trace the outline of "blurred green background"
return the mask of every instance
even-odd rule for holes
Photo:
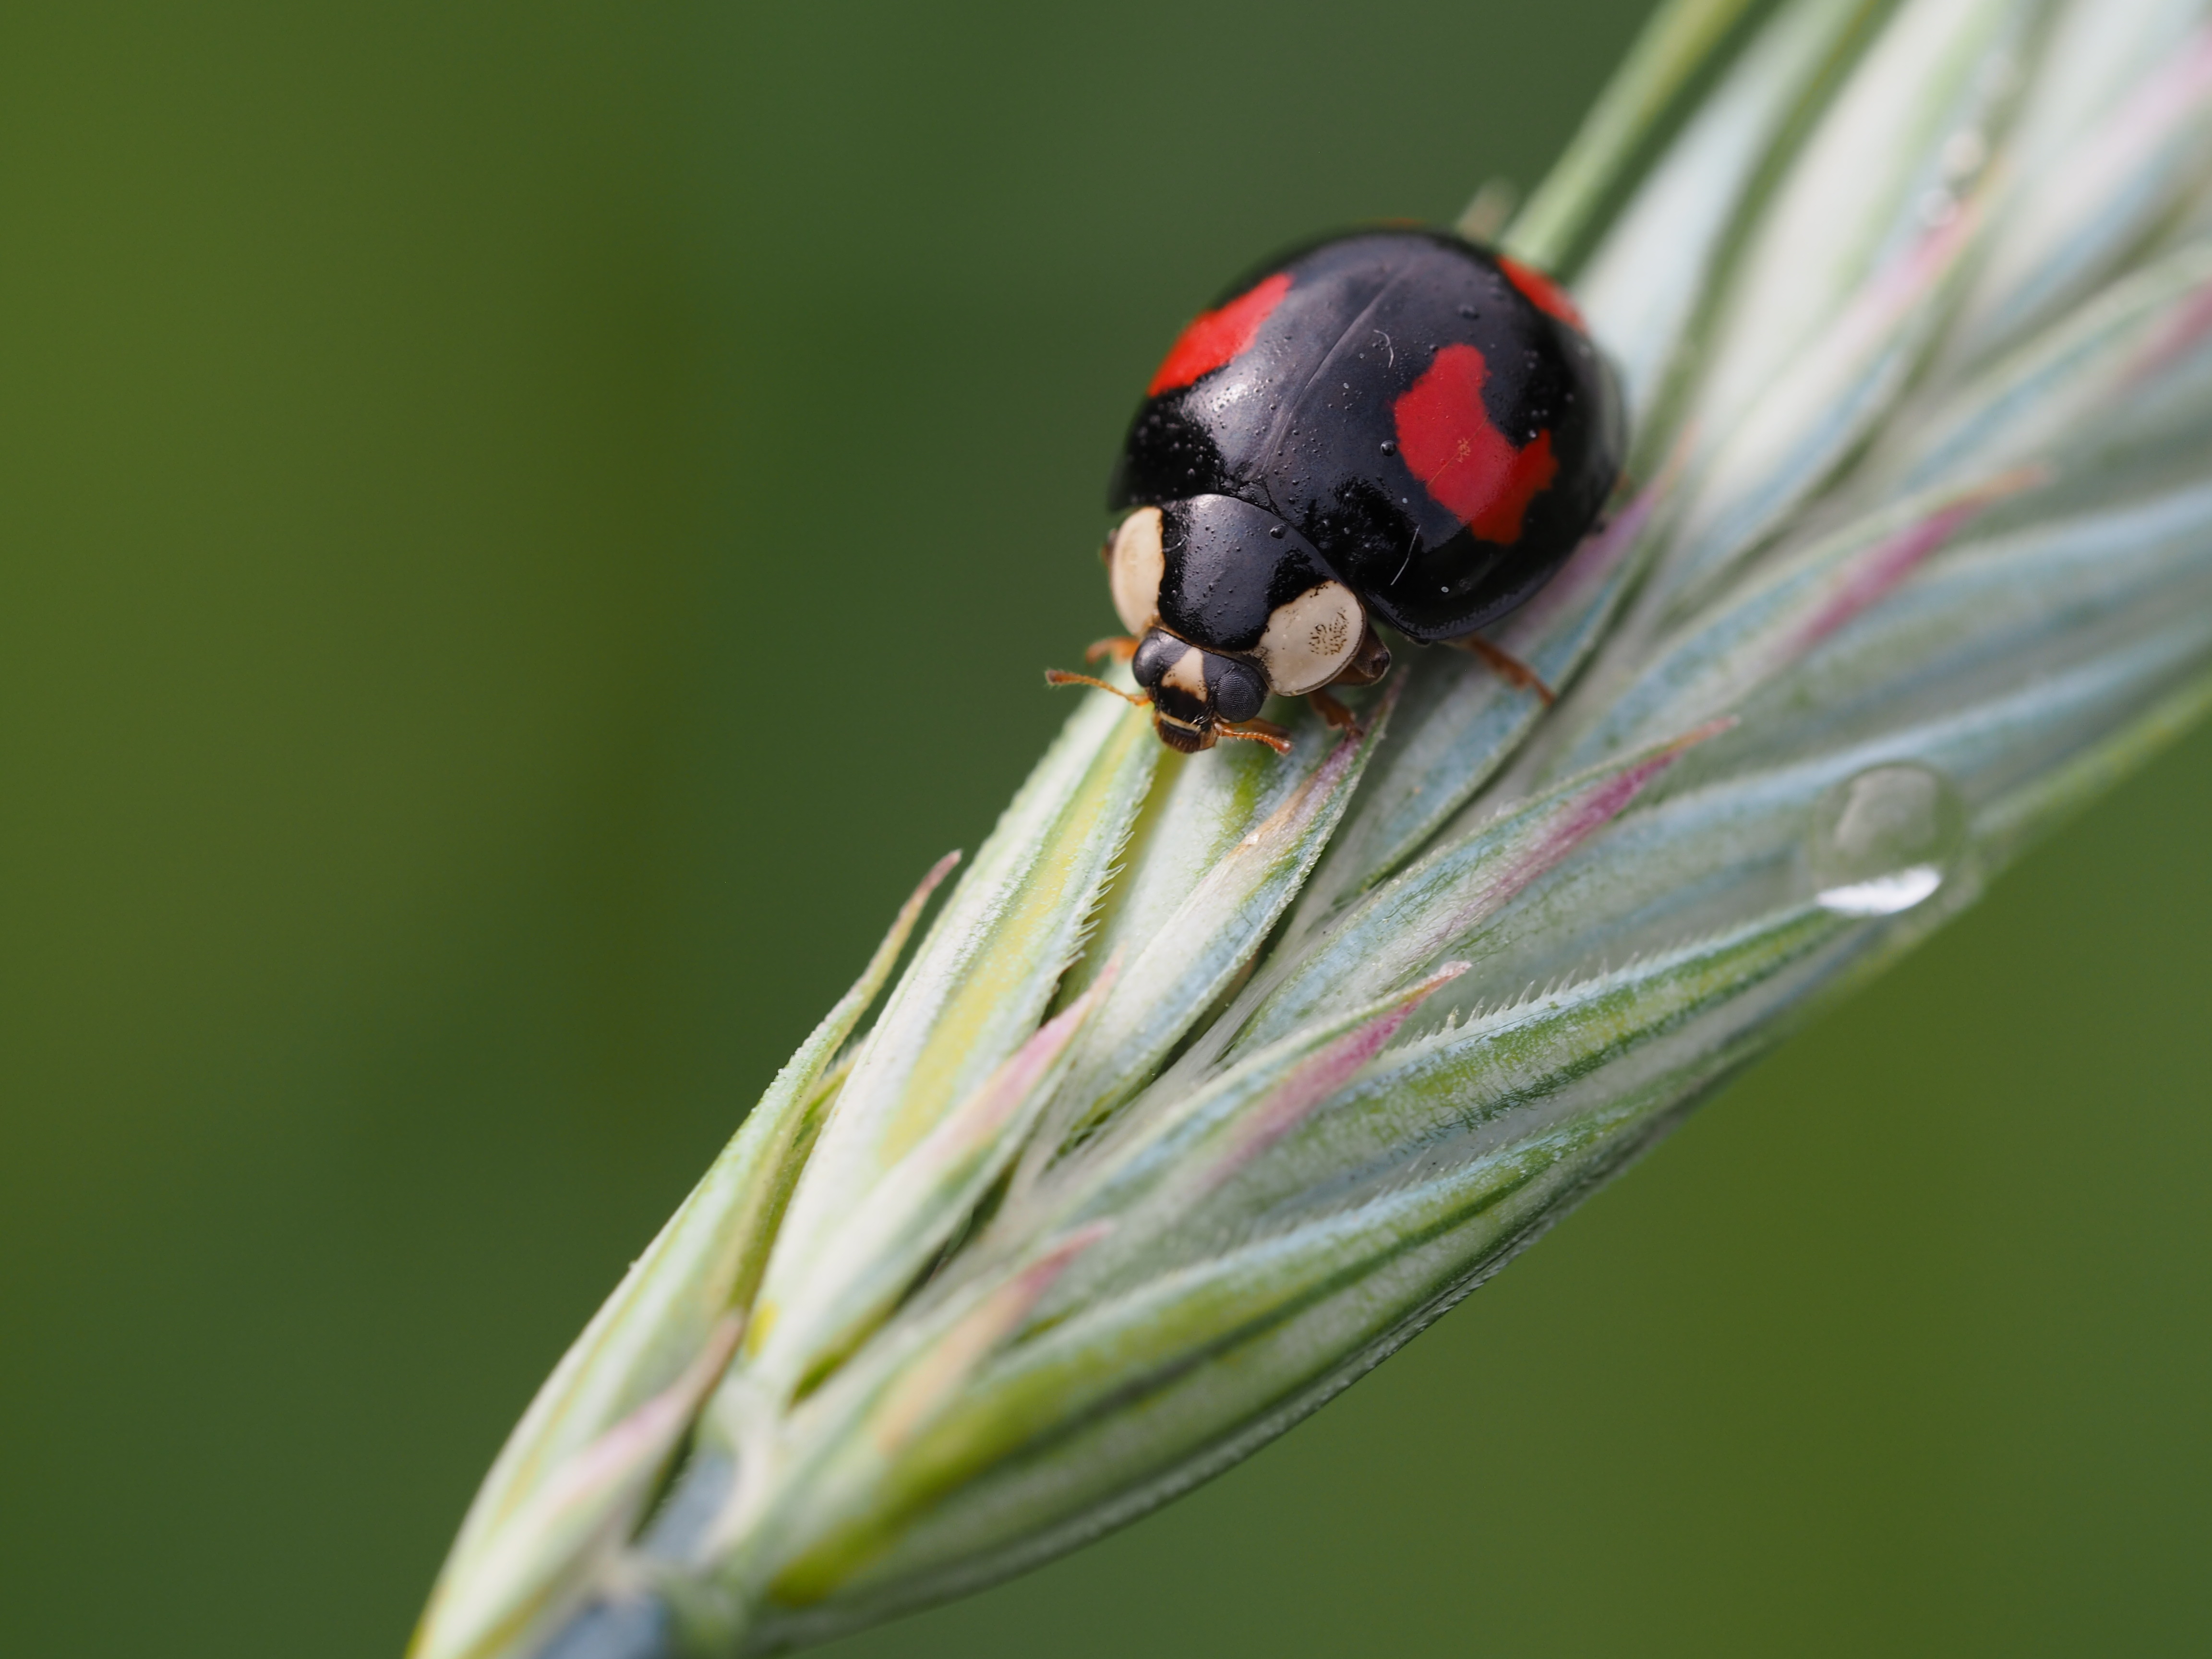
[[[0,1166],[0,1652],[393,1659],[472,1486],[532,1387],[943,848],[975,844],[1064,712],[1037,678],[1111,623],[1093,552],[1105,468],[1141,379],[1183,316],[1271,245],[1354,216],[1449,217],[1487,174],[1534,179],[1631,35],[1639,0],[995,4],[92,3],[0,20],[0,628],[5,1148]],[[2021,868],[1967,921],[1758,1071],[1465,1309],[1291,1437],[1167,1513],[1012,1587],[853,1640],[845,1655],[2160,1653],[2198,1648],[2207,1629],[2212,1011],[2212,736],[2199,735]]]

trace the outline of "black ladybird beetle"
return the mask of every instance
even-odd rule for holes
[[[1626,436],[1618,394],[1570,299],[1543,274],[1443,232],[1388,228],[1353,233],[1310,245],[1264,268],[1184,328],[1152,380],[1109,486],[1109,509],[1126,513],[1103,549],[1114,601],[1129,635],[1091,647],[1131,661],[1162,741],[1188,753],[1234,736],[1288,748],[1279,729],[1255,720],[1267,694],[1309,695],[1334,725],[1352,722],[1326,686],[1372,684],[1388,670],[1390,653],[1372,625],[1378,617],[1415,642],[1459,644],[1549,696],[1533,674],[1473,633],[1526,600],[1561,566],[1599,515],[1620,475]],[[1102,683],[1054,670],[1053,683]]]

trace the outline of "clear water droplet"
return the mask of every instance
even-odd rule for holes
[[[1919,763],[1895,762],[1863,770],[1825,793],[1814,808],[1807,855],[1818,902],[1835,914],[1856,917],[1887,915],[1910,909],[1936,894],[1951,872],[1966,838],[1966,810],[1955,786],[1940,772]]]

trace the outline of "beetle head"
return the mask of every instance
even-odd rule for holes
[[[1157,733],[1167,745],[1186,754],[1211,748],[1221,736],[1261,737],[1260,733],[1228,729],[1256,717],[1269,692],[1267,679],[1256,665],[1237,657],[1205,650],[1156,627],[1146,633],[1131,663],[1133,676],[1152,698]]]

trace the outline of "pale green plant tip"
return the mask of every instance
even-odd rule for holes
[[[2212,4],[2202,0],[1787,0],[1754,28],[1745,0],[1672,0],[1656,16],[1581,136],[1505,234],[1514,252],[1559,268],[1590,252],[1578,296],[1638,418],[1632,483],[1610,522],[1496,638],[1562,693],[1555,707],[1457,653],[1409,653],[1347,736],[1290,713],[1291,751],[1167,755],[1126,702],[1089,691],[891,983],[939,868],[532,1404],[469,1513],[417,1637],[419,1659],[656,1659],[781,1650],[993,1581],[1142,1514],[1279,1434],[1436,1318],[1778,1037],[1967,905],[2018,852],[2212,707]],[[1711,90],[1652,157],[1686,87]],[[1647,161],[1649,174],[1607,226],[1603,211]]]
[[[544,1501],[628,1417],[649,1407],[734,1340],[763,1264],[762,1246],[772,1233],[817,1128],[838,1052],[885,985],[929,898],[961,860],[957,851],[940,859],[906,901],[857,981],[783,1067],[717,1163],[636,1262],[541,1390],[502,1450],[471,1510],[409,1650],[423,1659],[507,1650],[521,1633],[558,1615],[590,1589],[587,1558],[620,1540],[574,1523],[569,1505]],[[646,1492],[605,1495],[608,1506],[634,1518]],[[535,1552],[540,1571],[479,1565],[489,1554],[518,1564]],[[702,1389],[720,1378],[719,1364],[699,1380]],[[465,1587],[465,1605],[453,1610],[458,1587]]]

